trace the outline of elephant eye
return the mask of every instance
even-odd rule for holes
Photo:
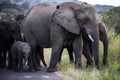
[[[61,7],[58,5],[57,4],[56,9],[59,9]]]

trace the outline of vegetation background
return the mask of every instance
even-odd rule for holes
[[[98,70],[94,67],[96,66],[92,67],[86,68],[86,60],[84,56],[82,58],[83,64],[83,68],[82,70],[78,70],[74,68],[74,64],[70,64],[69,61],[68,53],[65,48],[62,57],[62,61],[61,63],[57,65],[60,73],[67,75],[72,80],[120,80],[120,34],[119,36],[120,30],[120,7],[112,7],[108,10],[109,9],[105,10],[105,5],[103,9],[98,11],[98,7],[94,6],[96,9],[98,13],[98,19],[102,21],[106,24],[107,28],[108,31],[107,31],[109,43],[108,55],[108,59],[107,66],[103,66],[102,63],[103,51],[103,47],[100,41],[100,45],[99,53],[100,57],[100,70]],[[26,12],[29,8],[30,6],[28,2],[25,2],[21,4],[13,3],[12,4],[11,0],[7,0],[3,2],[2,1],[4,0],[1,0],[0,3],[0,17],[5,14],[1,12],[3,10],[1,9],[8,8],[16,9],[20,12]],[[46,60],[49,65],[49,62],[51,54],[51,49],[44,49],[45,57]],[[16,1],[18,0],[14,0]]]

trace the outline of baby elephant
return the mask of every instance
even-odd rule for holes
[[[14,69],[20,71],[24,70],[22,68],[25,64],[28,59],[28,61],[29,63],[28,57],[29,59],[29,56],[31,52],[31,48],[29,44],[25,42],[19,41],[18,41],[14,43],[11,48],[11,52],[13,60]],[[23,62],[24,59],[24,64]]]

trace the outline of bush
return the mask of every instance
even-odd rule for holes
[[[107,12],[103,12],[100,17],[102,21],[110,27],[115,27],[116,24],[120,24],[120,7],[114,7],[114,8],[110,10]]]

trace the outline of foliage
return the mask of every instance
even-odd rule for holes
[[[17,4],[11,3],[11,1],[9,0],[5,0],[7,1],[2,1],[0,4],[0,11],[4,8],[8,8],[17,9],[18,11],[19,7]]]
[[[0,11],[5,8],[10,8],[15,9],[19,11],[21,11],[29,9],[29,3],[25,2],[21,4],[13,3],[12,4],[11,0],[7,0],[5,1],[1,1],[0,4]]]
[[[25,11],[29,9],[29,5],[30,6],[28,2],[25,2],[21,4],[20,7],[21,11]]]
[[[101,15],[101,20],[106,23],[109,27],[114,27],[114,25],[120,23],[120,7],[115,7],[111,9],[111,10],[103,12]]]

